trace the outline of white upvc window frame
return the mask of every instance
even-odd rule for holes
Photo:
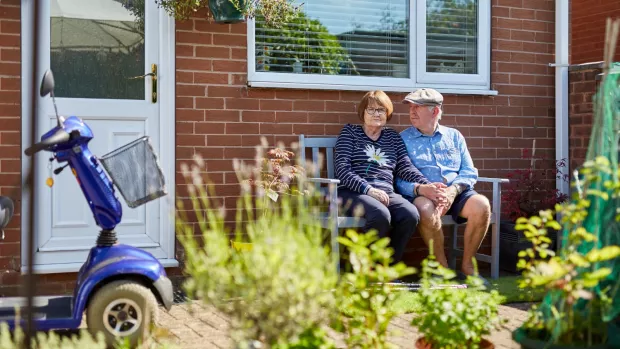
[[[307,74],[264,72],[256,72],[255,41],[255,19],[249,19],[247,25],[247,36],[248,86],[255,87],[332,90],[345,90],[362,91],[378,89],[388,92],[408,92],[420,87],[434,88],[443,93],[487,95],[497,95],[497,91],[491,90],[490,80],[491,62],[491,0],[479,0],[478,43],[478,74],[463,74],[426,72],[426,45],[417,45],[426,41],[426,10],[427,0],[409,0],[409,16],[410,20],[409,39],[410,48],[409,57],[410,78],[400,78],[336,75]]]

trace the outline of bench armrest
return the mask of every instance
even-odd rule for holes
[[[481,182],[498,183],[509,183],[509,180],[504,178],[497,178],[483,177],[479,177],[478,176],[477,181]]]
[[[337,209],[338,201],[337,190],[340,180],[337,179],[323,178],[308,177],[304,179],[308,182],[315,183],[316,190],[320,190],[320,184],[327,184],[327,193],[325,193],[330,204],[330,211],[333,216],[337,219]]]
[[[329,204],[329,217],[331,221],[332,239],[332,244],[336,244],[331,247],[337,249],[337,242],[336,243],[338,224],[338,199],[337,190],[340,180],[336,179],[324,178],[314,178],[305,178],[306,181],[314,183],[318,190],[320,184],[327,184],[328,189],[327,193],[327,197]]]
[[[317,183],[330,184],[339,184],[340,182],[341,181],[337,179],[321,178],[307,178],[305,179],[309,182]]]

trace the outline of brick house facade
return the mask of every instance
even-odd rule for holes
[[[616,1],[580,0],[571,0],[571,64],[581,64],[602,61],[603,56],[606,22],[607,18],[615,19],[620,17],[620,4]],[[620,53],[617,49],[615,57],[615,61],[620,61]]]
[[[570,118],[569,122],[570,142],[570,169],[571,171],[584,162],[589,144],[592,129],[593,115],[593,98],[597,90],[600,81],[599,76],[602,72],[602,63],[585,63],[570,67]]]
[[[357,123],[356,105],[365,91],[258,88],[247,86],[247,24],[215,24],[205,19],[202,12],[189,20],[176,23],[176,90],[175,105],[177,196],[186,197],[179,172],[180,164],[191,161],[193,154],[201,154],[206,160],[209,177],[215,184],[215,189],[231,213],[234,208],[238,189],[232,158],[251,159],[261,136],[265,136],[272,146],[279,141],[289,144],[297,140],[299,134],[314,135],[337,135],[344,123]],[[547,159],[555,158],[555,93],[554,70],[549,64],[554,62],[555,18],[555,0],[492,0],[491,15],[491,89],[499,92],[494,96],[455,94],[446,94],[443,124],[458,128],[464,135],[481,177],[505,177],[507,170],[527,167],[528,161],[522,159],[523,150],[532,146],[532,141],[536,140],[537,154]],[[17,204],[16,215],[0,244],[0,296],[17,294],[22,271],[20,215],[21,140],[21,125],[20,68],[20,0],[1,0],[0,8],[0,193],[12,197]],[[75,273],[53,273],[39,276],[42,291],[56,293],[71,293]],[[395,114],[389,125],[400,131],[409,126],[407,108],[399,102],[406,93],[389,92],[395,104]],[[410,242],[406,259],[411,263],[418,261],[427,253],[421,239],[417,237]],[[181,268],[169,268],[170,274],[181,275]],[[182,252],[177,242],[177,259],[182,263]],[[490,237],[483,242],[483,249],[489,251]],[[480,187],[481,191],[487,193],[489,188]]]
[[[620,4],[613,1],[571,0],[571,65],[569,69],[570,95],[570,118],[569,122],[571,170],[583,162],[589,145],[593,114],[593,105],[592,100],[598,88],[602,71],[602,63],[604,51],[604,36],[607,18],[615,19],[620,18]],[[620,50],[617,49],[614,61],[620,63]]]

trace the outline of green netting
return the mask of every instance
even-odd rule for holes
[[[586,253],[593,248],[601,248],[605,246],[620,245],[620,223],[616,219],[620,205],[620,199],[614,196],[611,189],[607,189],[603,184],[607,181],[618,182],[618,149],[620,130],[620,64],[614,64],[605,76],[594,98],[593,125],[586,161],[593,161],[598,157],[603,156],[609,160],[612,173],[598,172],[603,180],[589,183],[587,188],[580,189],[595,189],[609,194],[609,199],[605,200],[592,194],[588,198],[592,204],[588,209],[588,215],[581,225],[586,231],[595,235],[599,239],[594,242],[584,242],[576,249],[581,253]],[[609,288],[607,294],[611,300],[611,306],[603,311],[602,326],[608,326],[608,344],[620,345],[620,329],[618,318],[620,314],[620,259],[616,258],[609,261],[599,263],[599,267],[609,267],[613,273],[594,290],[599,295],[603,289]],[[542,301],[540,308],[546,321],[553,321],[555,308],[562,303],[557,293],[549,292]],[[573,304],[573,311],[580,314],[583,320],[589,318],[590,308],[585,300]],[[551,334],[553,338],[557,338],[562,332],[567,330],[562,322],[558,322],[554,327],[555,331]],[[563,225],[563,241],[567,241],[569,232],[578,227],[574,225]],[[566,258],[566,250],[561,250],[561,256]]]
[[[598,240],[595,247],[601,248],[605,246],[620,245],[620,223],[616,219],[620,205],[620,199],[614,195],[610,190],[603,187],[602,183],[609,180],[616,184],[618,183],[618,151],[620,124],[620,77],[619,64],[614,64],[604,79],[594,99],[594,123],[586,160],[593,160],[600,155],[610,160],[612,174],[600,173],[602,180],[592,184],[596,189],[607,192],[609,199],[605,201],[599,197],[590,197],[591,205],[588,216],[583,225],[586,230],[597,236]],[[608,267],[612,270],[612,274],[600,284],[596,291],[600,292],[609,287],[608,295],[613,304],[603,312],[603,321],[608,322],[616,318],[620,313],[620,262],[619,258],[601,263],[600,267]],[[583,253],[588,252],[595,244],[583,244],[578,250]],[[617,331],[610,331],[612,335],[618,335]],[[578,307],[585,307],[585,304],[577,304]]]
[[[618,182],[618,150],[620,130],[620,101],[619,72],[614,69],[620,67],[620,64],[614,64],[601,85],[594,99],[594,113],[593,126],[586,161],[593,160],[600,155],[609,159],[612,173],[599,173],[603,180],[591,184],[595,189],[608,192],[609,199],[605,200],[594,196],[590,198],[591,204],[588,215],[583,225],[586,230],[597,236],[598,241],[592,244],[584,244],[578,248],[579,252],[586,253],[594,246],[600,248],[605,246],[620,245],[620,223],[616,219],[620,205],[620,198],[616,197],[611,191],[602,185],[607,181]],[[618,291],[620,287],[620,260],[616,258],[602,263],[601,267],[608,267],[612,269],[612,275],[600,284],[597,291],[610,287],[608,295],[613,302],[611,307],[604,314],[604,321],[609,321],[620,314],[620,295]],[[565,237],[568,231],[564,231]]]

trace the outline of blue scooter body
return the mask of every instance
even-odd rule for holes
[[[122,207],[115,195],[112,183],[88,147],[88,143],[94,136],[90,127],[77,117],[71,116],[64,121],[63,129],[72,136],[68,142],[53,146],[50,150],[54,152],[57,162],[68,162],[75,175],[94,216],[96,222],[103,230],[112,230],[121,221],[122,213]],[[57,126],[42,136],[41,140],[45,141],[57,132],[61,126]]]
[[[123,279],[137,281],[150,288],[158,299],[169,311],[173,298],[172,285],[163,267],[155,257],[146,251],[125,244],[115,244],[111,246],[93,246],[87,259],[79,271],[76,285],[72,297],[38,297],[43,303],[34,310],[39,314],[44,314],[43,318],[34,316],[35,325],[38,330],[75,329],[80,326],[83,313],[88,305],[89,300],[96,290],[108,282]],[[75,116],[70,116],[60,125],[55,127],[41,137],[41,142],[48,140],[62,128],[70,135],[69,140],[45,148],[44,150],[54,153],[55,159],[59,162],[68,162],[80,186],[97,224],[104,231],[112,231],[121,220],[122,214],[122,206],[116,197],[112,182],[88,147],[88,143],[94,136],[88,125]],[[11,328],[15,327],[14,312],[11,303],[24,298],[0,298],[0,321],[7,321]]]
[[[137,281],[150,287],[158,299],[168,311],[171,307],[173,298],[172,285],[163,267],[156,258],[147,252],[128,245],[120,244],[110,247],[93,247],[90,251],[88,258],[79,271],[75,288],[72,296],[48,297],[41,297],[43,302],[42,306],[37,307],[36,312],[45,316],[40,318],[34,317],[35,328],[43,331],[59,329],[78,329],[82,321],[82,316],[94,291],[110,281],[125,279]],[[15,329],[14,312],[12,305],[23,298],[0,298],[0,322],[6,321],[11,329]],[[22,328],[26,325],[22,315],[21,324]]]

